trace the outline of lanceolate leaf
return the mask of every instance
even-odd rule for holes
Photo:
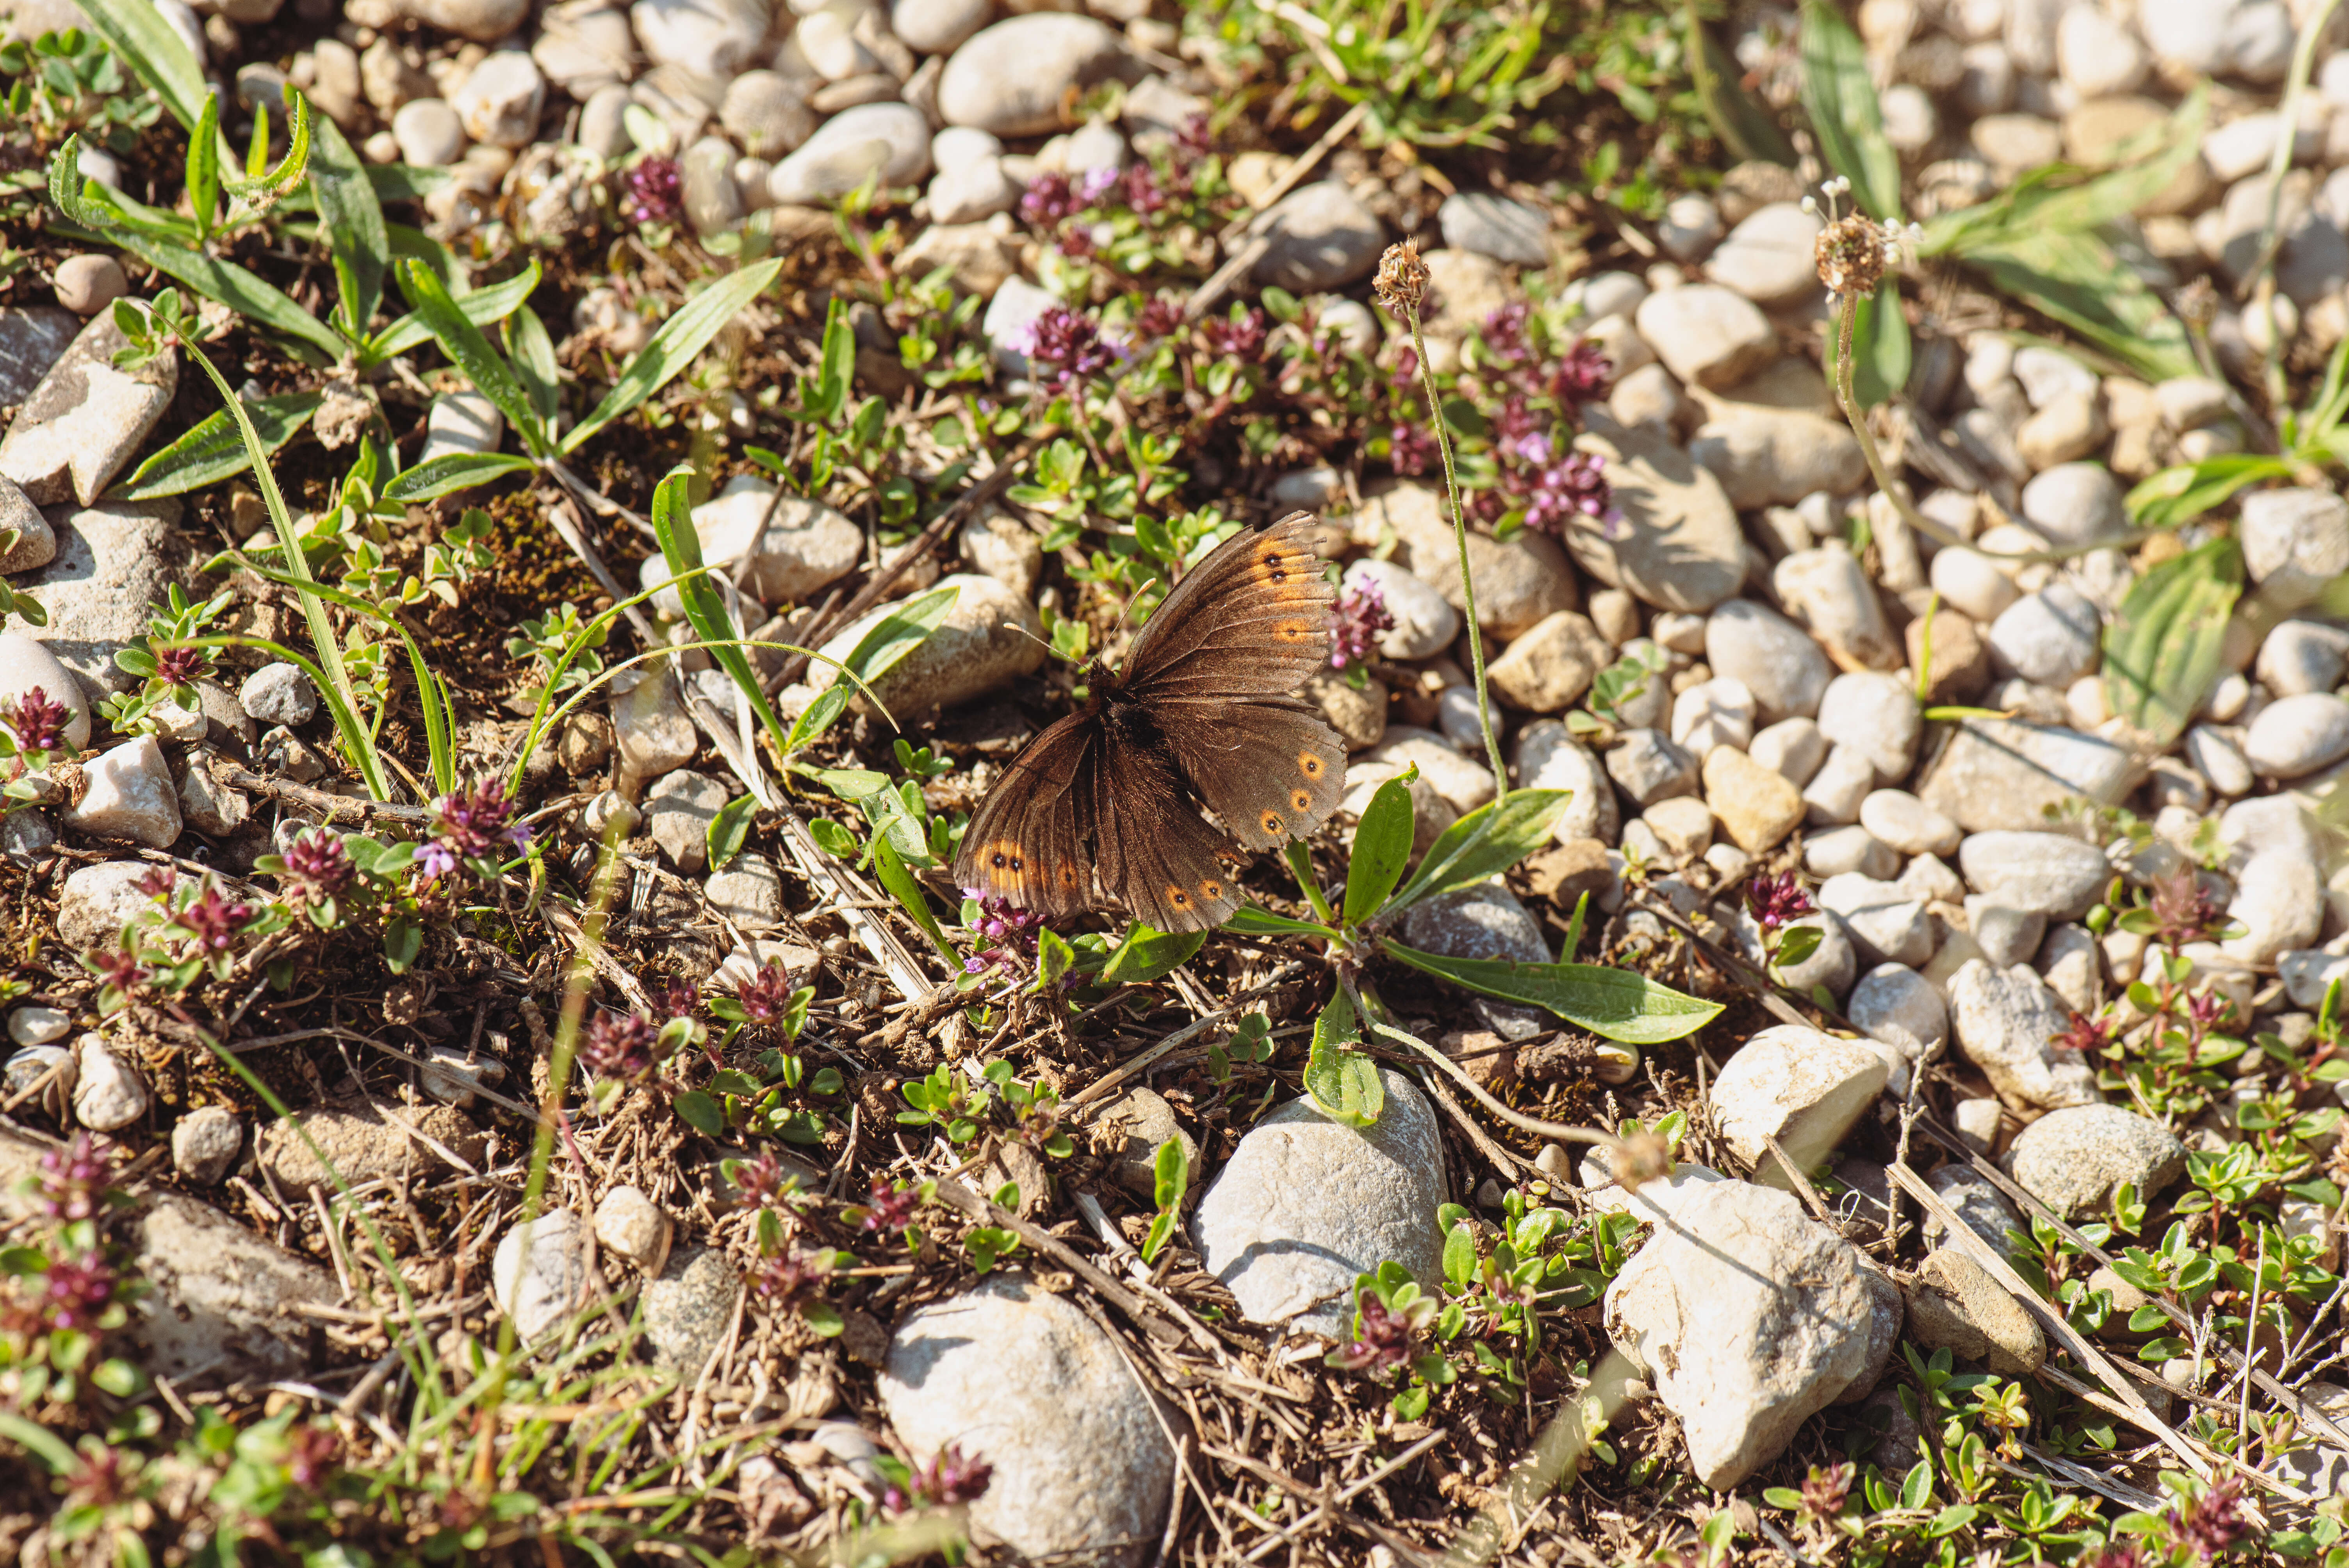
[[[389,251],[383,213],[363,164],[332,119],[319,115],[313,124],[314,143],[308,167],[308,184],[330,247],[346,329],[354,341],[363,339],[380,302]]]
[[[78,0],[78,8],[95,30],[150,89],[184,129],[193,132],[202,119],[203,99],[208,91],[202,67],[178,32],[164,18],[150,0]]]
[[[678,465],[657,487],[653,509],[654,525],[688,617],[700,639],[716,645],[709,649],[712,659],[730,676],[779,749],[787,745],[787,732],[738,643],[741,634],[731,624],[721,596],[699,568],[703,565],[698,534],[690,519],[687,488],[693,474],[689,465]],[[423,270],[411,266],[411,275]]]
[[[1689,36],[1688,56],[1692,75],[1705,117],[1726,149],[1740,161],[1762,160],[1793,168],[1798,156],[1766,108],[1742,87],[1743,68],[1697,16],[1694,0],[1685,0],[1684,23]]]
[[[1558,818],[1568,805],[1570,790],[1516,789],[1467,815],[1444,830],[1429,850],[1413,876],[1386,906],[1394,910],[1482,882],[1507,870],[1548,841]]]
[[[2227,454],[2193,464],[2164,469],[2147,477],[2130,490],[2125,502],[2129,517],[2144,528],[2168,528],[2187,522],[2225,501],[2240,490],[2265,479],[2287,477],[2292,469],[2282,458],[2255,454]]]
[[[385,485],[385,499],[404,503],[421,502],[488,483],[506,474],[529,470],[534,467],[529,459],[511,454],[478,454],[452,453],[435,458],[406,470]]]
[[[1163,977],[1195,954],[1204,944],[1206,933],[1164,934],[1137,921],[1101,971],[1100,982],[1104,985],[1142,984]]]
[[[1375,913],[1400,879],[1407,863],[1413,841],[1414,815],[1412,794],[1406,779],[1393,779],[1381,784],[1358,824],[1350,862],[1342,912],[1345,924],[1357,926]]]
[[[1319,1109],[1333,1119],[1356,1128],[1375,1122],[1383,1109],[1383,1084],[1374,1060],[1351,1047],[1361,1042],[1361,1022],[1344,988],[1340,985],[1317,1017],[1304,1083]]]
[[[110,492],[119,500],[142,500],[183,493],[247,470],[251,458],[231,414],[224,407],[203,419],[170,445],[151,456]],[[274,452],[298,432],[322,401],[321,393],[305,392],[257,399],[244,404],[264,450]]]
[[[442,351],[505,418],[534,458],[546,454],[549,443],[536,410],[510,364],[491,345],[479,327],[467,318],[436,274],[418,261],[405,261],[401,272],[403,288]]]
[[[2143,282],[2121,264],[2109,245],[2091,233],[2053,230],[2028,233],[1966,251],[1964,260],[1983,271],[2002,292],[2075,329],[2153,382],[2202,374],[2183,326]]]
[[[1854,396],[1863,408],[1880,405],[1906,387],[1912,363],[1911,343],[1896,281],[1888,277],[1875,295],[1860,300],[1854,324]],[[1830,361],[1837,339],[1830,335]],[[1828,369],[1831,377],[1837,369],[1830,362]]]
[[[771,258],[713,284],[673,315],[622,371],[599,406],[563,438],[562,449],[566,453],[576,449],[605,424],[633,409],[686,367],[729,321],[751,303],[772,281],[783,266],[782,258]]]
[[[1870,217],[1888,222],[1900,218],[1899,158],[1884,136],[1879,107],[1861,41],[1837,7],[1824,0],[1804,0],[1801,14],[1802,97],[1825,160],[1837,173],[1851,181],[1854,200]]]
[[[1684,1037],[1719,1015],[1723,1006],[1671,990],[1630,971],[1582,964],[1532,965],[1503,961],[1458,959],[1419,951],[1389,939],[1381,942],[1382,950],[1403,963],[1489,995],[1543,1006],[1562,1018],[1609,1039],[1628,1044],[1651,1045]]]
[[[2165,745],[2183,730],[2203,701],[2219,672],[2227,622],[2242,587],[2240,547],[2232,539],[2218,539],[2155,567],[2134,583],[2105,635],[2105,683],[2107,701],[2114,712]]]

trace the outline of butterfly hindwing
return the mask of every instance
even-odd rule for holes
[[[1218,857],[1226,849],[1221,837],[1193,810],[1170,755],[1161,747],[1134,745],[1107,733],[1094,785],[1100,817],[1100,876],[1138,918],[1163,933],[1197,931],[1218,925],[1238,906],[1237,892]]]
[[[1086,844],[1099,830],[1094,782],[1103,741],[1099,716],[1089,711],[1064,717],[1048,727],[1005,771],[969,823],[954,866],[957,885],[1056,919],[1078,913],[1093,903],[1094,874]]]
[[[1247,528],[1216,548],[1175,586],[1135,640],[1125,664],[1123,684],[1127,699],[1146,704],[1160,698],[1197,697],[1222,699],[1290,694],[1326,665],[1329,653],[1329,613],[1336,599],[1313,543],[1316,519],[1299,511],[1274,523]]]
[[[1292,838],[1306,838],[1333,813],[1343,797],[1346,752],[1343,741],[1318,711],[1291,698],[1260,698],[1237,703],[1179,699],[1154,705],[1154,715],[1185,780],[1239,843],[1251,850],[1277,849]]]

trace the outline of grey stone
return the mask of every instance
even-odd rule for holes
[[[89,705],[77,677],[61,664],[45,645],[17,632],[0,632],[0,698],[17,702],[37,689],[47,700],[62,704],[69,712],[62,731],[63,738],[78,749],[88,746],[90,737]]]
[[[719,121],[729,134],[751,157],[771,159],[789,153],[803,144],[815,128],[815,117],[807,106],[803,81],[770,70],[752,70],[737,77],[729,86],[719,112]]]
[[[444,456],[495,452],[503,434],[503,417],[491,399],[477,391],[445,392],[434,398],[428,411],[426,439],[419,462]]]
[[[1569,790],[1570,796],[1553,834],[1556,842],[1562,844],[1577,840],[1598,839],[1612,844],[1619,834],[1619,814],[1609,777],[1597,758],[1576,738],[1561,720],[1540,718],[1526,726],[1516,737],[1514,776],[1517,788]]]
[[[1934,940],[1923,902],[1895,882],[1879,882],[1853,873],[1845,873],[1822,882],[1816,895],[1820,906],[1839,916],[1852,938],[1859,958],[1868,964],[1889,962],[1918,966],[1932,956]]]
[[[2265,965],[2288,951],[2305,948],[2315,942],[2323,927],[2324,910],[2323,870],[2318,862],[2293,853],[2271,851],[2253,854],[2236,872],[2236,895],[2228,907],[2228,916],[2243,929],[2220,944],[2227,956],[2244,964]]]
[[[665,1258],[658,1275],[642,1286],[643,1319],[655,1366],[674,1369],[687,1382],[698,1377],[709,1358],[725,1342],[743,1285],[739,1269],[720,1248],[675,1247]]]
[[[2016,1182],[2064,1218],[2075,1219],[2102,1211],[2122,1182],[2132,1184],[2140,1199],[2150,1202],[2186,1171],[2185,1150],[2176,1136],[2162,1124],[2116,1106],[2091,1103],[2055,1109],[2031,1123],[2017,1136],[2005,1163]]]
[[[75,1047],[78,1074],[72,1101],[76,1119],[83,1126],[98,1132],[115,1132],[144,1118],[152,1102],[152,1095],[137,1068],[119,1055],[98,1034],[82,1035]]]
[[[699,735],[679,695],[675,677],[665,661],[654,664],[647,676],[625,687],[615,681],[610,710],[624,777],[639,780],[657,779],[689,763],[699,749]]]
[[[1992,831],[1970,834],[1959,850],[1959,864],[1968,882],[1988,898],[2011,909],[2064,919],[2076,918],[2096,903],[2111,878],[2111,867],[2101,849],[2056,833]]]
[[[2349,571],[2349,501],[2326,490],[2285,489],[2247,492],[2240,504],[2239,531],[2248,573],[2277,608],[2288,610],[2314,600],[2333,579]]]
[[[540,1339],[587,1305],[597,1287],[588,1252],[588,1227],[570,1210],[554,1210],[515,1223],[499,1241],[492,1258],[491,1288],[499,1311],[512,1321],[518,1336],[525,1342]]]
[[[854,190],[877,173],[883,186],[899,186],[919,181],[928,170],[930,128],[919,110],[905,103],[877,102],[849,108],[824,122],[806,141],[775,166],[769,178],[768,195],[771,205],[802,205],[832,199]]]
[[[679,162],[681,177],[681,205],[696,233],[707,236],[726,232],[740,224],[744,214],[743,196],[733,177],[734,148],[721,137],[704,137],[688,147]]]
[[[1493,881],[1416,903],[1404,915],[1403,940],[1415,948],[1450,957],[1547,965],[1552,960],[1538,922],[1499,881]],[[1537,1007],[1479,996],[1471,998],[1471,1006],[1486,1026],[1508,1040],[1528,1037],[1548,1026],[1549,1015]]]
[[[766,7],[753,0],[635,0],[629,8],[631,23],[646,55],[657,65],[680,65],[705,75],[728,77],[750,63],[762,44],[770,25]]]
[[[259,1129],[254,1139],[254,1157],[271,1182],[289,1192],[305,1192],[313,1186],[334,1190],[334,1174],[353,1185],[379,1178],[395,1179],[443,1169],[442,1148],[471,1164],[486,1153],[487,1140],[461,1114],[450,1108],[370,1105],[354,1109],[322,1108],[304,1110]]]
[[[1442,1238],[1434,1211],[1444,1196],[1441,1137],[1433,1109],[1407,1077],[1381,1068],[1386,1104],[1377,1122],[1358,1130],[1330,1119],[1307,1099],[1296,1099],[1255,1123],[1199,1204],[1193,1229],[1203,1264],[1237,1296],[1243,1317],[1257,1323],[1292,1322],[1301,1330],[1336,1337],[1350,1326],[1354,1276],[1393,1259],[1427,1283],[1440,1278]]]
[[[1865,755],[1879,779],[1894,781],[1906,777],[1913,764],[1921,719],[1912,686],[1894,676],[1871,672],[1841,674],[1828,683],[1818,705],[1817,720],[1821,736],[1834,746],[1848,746]]]
[[[1696,1185],[1608,1288],[1603,1311],[1609,1338],[1647,1373],[1665,1406],[1681,1420],[1698,1480],[1716,1490],[1732,1488],[1785,1451],[1801,1423],[1862,1379],[1875,1348],[1878,1303],[1871,1270],[1855,1247],[1808,1218],[1792,1195],[1730,1181]]]
[[[1195,1140],[1181,1126],[1171,1105],[1153,1089],[1136,1087],[1108,1106],[1095,1120],[1096,1140],[1109,1155],[1111,1175],[1121,1186],[1146,1202],[1155,1202],[1156,1161],[1159,1150],[1169,1141],[1178,1141],[1185,1150],[1189,1185],[1195,1186],[1202,1175],[1199,1149]]]
[[[781,875],[771,862],[760,855],[740,855],[723,870],[711,875],[705,885],[705,893],[713,908],[744,930],[763,930],[781,923],[783,908]]]
[[[213,1186],[224,1180],[242,1148],[244,1129],[240,1118],[227,1107],[209,1104],[181,1117],[172,1129],[171,1150],[174,1169],[186,1180],[195,1186]]]
[[[1759,308],[1733,292],[1714,284],[1691,284],[1650,295],[1639,304],[1635,318],[1638,330],[1679,382],[1719,389],[1733,387],[1779,357],[1776,335]]]
[[[109,312],[91,320],[25,401],[0,442],[0,477],[14,481],[35,504],[47,507],[72,500],[90,507],[150,434],[171,402],[177,387],[178,355],[170,348],[132,370],[117,369],[112,356],[129,346]]]
[[[1928,806],[1912,794],[1900,789],[1877,789],[1863,798],[1859,810],[1859,826],[1892,851],[1907,856],[1948,855],[1958,851],[1962,839],[1959,828],[1945,814]]]
[[[468,73],[450,101],[462,121],[467,134],[476,142],[510,149],[527,147],[533,140],[545,98],[545,81],[531,55],[516,48],[493,52]]]
[[[1609,528],[1579,527],[1568,531],[1566,542],[1577,563],[1599,581],[1665,611],[1704,613],[1736,593],[1745,574],[1744,545],[1733,507],[1715,474],[1671,442],[1667,434],[1645,424],[1630,428],[1593,420],[1591,429],[1577,438],[1577,449],[1604,458],[1618,520]]]
[[[1702,261],[1722,237],[1724,223],[1718,207],[1707,197],[1692,193],[1677,197],[1668,203],[1657,231],[1658,242],[1672,259],[1686,263]]]
[[[1755,696],[1761,719],[1765,725],[1791,716],[1815,716],[1834,671],[1826,655],[1801,628],[1772,610],[1748,600],[1732,599],[1715,608],[1706,624],[1706,657],[1715,675],[1740,680]]]
[[[2037,1323],[1995,1278],[1969,1256],[1951,1248],[1930,1253],[1921,1263],[1916,1282],[1907,1293],[1909,1335],[1928,1350],[1946,1348],[1963,1360],[1986,1362],[1993,1373],[2011,1377],[2034,1375],[2045,1359],[2045,1339]]]
[[[2024,519],[2055,548],[2087,546],[2124,536],[2129,529],[2120,488],[2106,467],[2094,462],[2064,462],[2047,469],[2024,485],[2020,498]]]
[[[1062,99],[1071,89],[1091,86],[1115,71],[1123,52],[1118,34],[1092,17],[1053,13],[1014,16],[983,28],[955,49],[938,83],[938,112],[947,124],[976,127],[1001,136],[1024,136],[1058,130]]]
[[[909,47],[923,54],[948,54],[985,26],[991,8],[990,0],[895,0],[890,8],[891,31]]]
[[[316,710],[317,694],[307,676],[294,665],[279,662],[264,665],[247,676],[239,687],[238,701],[243,712],[260,724],[296,727],[307,722]]]
[[[1713,252],[1704,269],[1711,279],[1768,309],[1791,304],[1816,294],[1821,287],[1816,247],[1823,222],[1793,202],[1775,202],[1762,207],[1739,222]]]
[[[138,1220],[131,1268],[150,1288],[135,1301],[129,1332],[142,1369],[188,1388],[307,1377],[321,1342],[318,1321],[299,1314],[300,1305],[330,1306],[339,1296],[328,1272],[258,1238],[248,1227],[205,1205],[179,1196],[163,1196],[146,1208]]]
[[[1642,809],[1666,799],[1697,793],[1700,786],[1700,763],[1692,754],[1672,742],[1665,733],[1649,728],[1623,732],[1617,746],[1606,753],[1604,760],[1609,776]]]
[[[548,80],[582,102],[604,86],[625,82],[639,65],[626,12],[619,8],[605,8],[601,0],[587,0],[584,3],[549,5],[541,15],[539,35],[531,46],[531,56]],[[360,59],[361,78],[367,77],[370,57],[386,40],[379,38]],[[377,93],[368,91],[369,101],[377,101]]]
[[[2044,914],[2013,909],[1983,895],[1968,895],[1963,901],[1969,933],[1982,958],[1994,968],[2004,970],[2028,962],[2042,943],[2047,923]]]
[[[2011,1248],[2006,1233],[2010,1230],[2028,1234],[2028,1228],[2011,1201],[1992,1181],[1963,1163],[1952,1161],[1937,1168],[1928,1176],[1928,1183],[1966,1226],[2003,1257]],[[1924,1233],[1929,1245],[1948,1246],[1947,1231],[1937,1217],[1927,1215]],[[1996,1101],[1984,1101],[1987,1105],[1995,1112]]]
[[[725,785],[706,774],[687,770],[668,773],[653,785],[645,800],[647,830],[659,848],[682,872],[698,872],[707,864],[709,825],[729,799]]]
[[[1045,658],[1041,622],[1033,604],[993,578],[960,573],[943,576],[936,586],[956,591],[956,602],[928,638],[878,680],[870,683],[873,695],[901,723],[930,709],[970,700],[1040,667]],[[894,611],[885,605],[843,630],[819,650],[833,660],[844,659],[874,624]],[[836,676],[836,665],[826,663],[810,674],[820,688]]]
[[[1774,1138],[1805,1168],[1824,1161],[1887,1081],[1887,1064],[1869,1045],[1840,1038],[1801,1026],[1777,1025],[1757,1032],[1732,1056],[1712,1084],[1707,1096],[1723,1142],[1749,1164],[1759,1164],[1769,1156],[1765,1139]]]
[[[1956,1038],[1968,1057],[1983,1071],[2002,1097],[2015,1104],[2052,1109],[2086,1105],[2098,1099],[2092,1069],[2077,1051],[2053,1043],[2068,1027],[2068,1016],[2037,975],[2021,965],[2002,971],[1977,958],[1961,965],[1947,984]]]
[[[2341,685],[2344,667],[2349,662],[2349,633],[2313,621],[2287,620],[2275,626],[2261,643],[2254,671],[2261,685],[2277,696],[2332,691]]]
[[[917,1462],[926,1462],[949,1445],[992,1466],[991,1483],[971,1507],[971,1523],[1026,1556],[1063,1558],[1133,1568],[1148,1559],[1163,1529],[1177,1460],[1160,1416],[1115,1342],[1078,1308],[1019,1274],[996,1273],[957,1296],[916,1309],[892,1336],[878,1390],[889,1420]]]
[[[1859,968],[1853,944],[1839,916],[1821,911],[1789,923],[1789,926],[1816,929],[1822,935],[1813,953],[1798,965],[1772,966],[1772,974],[1785,987],[1806,995],[1821,985],[1837,997],[1844,996],[1851,987]],[[1761,934],[1751,916],[1740,909],[1730,920],[1730,928],[1743,956],[1758,966],[1764,960]]]
[[[2093,670],[2097,663],[2102,620],[2095,605],[2066,582],[2058,581],[2039,593],[2021,598],[1998,615],[1988,629],[1987,639],[1996,670],[2059,689]]]
[[[1253,269],[1256,281],[1299,294],[1343,286],[1372,271],[1387,241],[1383,225],[1342,182],[1322,180],[1299,187],[1260,215],[1251,226],[1252,232],[1267,235],[1271,244]]]
[[[140,861],[113,861],[83,866],[66,877],[57,900],[57,928],[59,938],[68,948],[80,953],[114,944],[124,923],[150,906],[152,900],[136,885],[150,875],[154,868]]]
[[[2048,810],[2082,796],[2099,803],[2116,803],[2127,796],[2140,770],[2127,749],[2095,737],[2057,727],[2001,719],[1968,718],[1960,721],[1916,788],[1918,797],[1969,830],[2035,830],[2046,824]]]
[[[1920,974],[1907,965],[1888,963],[1872,968],[1851,991],[1846,1010],[1853,1024],[1871,1038],[1895,1047],[1912,1063],[1949,1036],[1948,1010],[1940,992]]]
[[[1858,562],[1840,540],[1831,540],[1819,547],[1789,554],[1773,570],[1773,586],[1793,617],[1848,667],[1855,663],[1874,670],[1892,670],[1901,664],[1901,645],[1889,628],[1874,589]],[[1826,487],[1807,486],[1806,494]]]
[[[56,307],[44,305],[0,310],[0,407],[21,404],[58,360],[67,353],[83,325],[69,313]]]
[[[2052,929],[2041,949],[2039,965],[2044,979],[2068,1008],[2082,1015],[2095,1015],[2102,1001],[2100,946],[2095,937],[2078,923],[2066,923]]]
[[[1438,209],[1438,221],[1446,246],[1474,252],[1510,264],[1530,267],[1545,266],[1548,259],[1547,242],[1548,224],[1547,215],[1525,203],[1488,192],[1466,191],[1449,196]]]
[[[2282,697],[2259,711],[2244,737],[2243,754],[2257,772],[2285,779],[2298,779],[2349,756],[2349,703],[2326,692]]]
[[[1814,877],[1826,878],[1851,872],[1875,878],[1889,880],[1900,870],[1899,857],[1861,826],[1854,824],[1807,836],[1804,848],[1804,868]]]
[[[79,799],[64,812],[67,824],[99,837],[127,839],[158,849],[168,849],[180,836],[181,827],[177,788],[155,736],[145,735],[81,761],[85,788]]]

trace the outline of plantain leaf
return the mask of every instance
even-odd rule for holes
[[[152,455],[110,492],[115,500],[141,500],[184,493],[244,471],[251,467],[251,457],[230,413],[224,407],[204,418],[169,446]],[[322,393],[305,392],[257,399],[245,405],[264,450],[274,452],[298,432],[322,401]]]
[[[2093,234],[2061,230],[2029,232],[1967,250],[1963,259],[1984,273],[1999,290],[2075,329],[2154,382],[2202,374],[2183,326],[2145,284],[2122,264],[2108,244]]]
[[[1899,301],[1897,280],[1887,277],[1874,295],[1860,300],[1855,317],[1853,347],[1854,373],[1853,396],[1863,408],[1876,407],[1905,388],[1912,364],[1910,337]],[[1829,334],[1827,371],[1831,379],[1837,376],[1837,355],[1840,335]]]
[[[1395,912],[1424,900],[1475,885],[1503,872],[1547,843],[1572,793],[1565,790],[1516,789],[1462,818],[1437,838],[1407,883],[1385,906]]]
[[[1408,862],[1414,834],[1414,810],[1407,776],[1387,780],[1380,786],[1358,823],[1349,867],[1342,913],[1345,925],[1358,926],[1375,913],[1393,890]]]
[[[1744,68],[1698,17],[1694,0],[1686,0],[1683,12],[1691,73],[1705,118],[1726,150],[1741,161],[1767,161],[1791,168],[1797,163],[1797,154],[1766,107],[1743,88]]]
[[[381,206],[366,175],[366,168],[332,119],[320,116],[314,128],[315,143],[308,167],[308,184],[328,242],[345,329],[354,342],[363,342],[380,301],[390,253]]]
[[[1384,938],[1381,948],[1400,961],[1485,995],[1543,1006],[1562,1018],[1609,1039],[1628,1044],[1649,1045],[1682,1038],[1722,1013],[1722,1006],[1686,995],[1628,970],[1573,963],[1544,965],[1453,958],[1413,949]]]
[[[1853,196],[1864,211],[1879,221],[1893,222],[1900,218],[1899,158],[1884,136],[1879,106],[1860,38],[1837,8],[1822,0],[1805,0],[1801,9],[1800,45],[1803,100],[1826,164],[1851,182]]]
[[[2200,707],[2219,672],[2228,619],[2241,591],[2242,565],[2239,544],[2223,537],[2152,568],[2132,585],[2104,637],[2104,678],[2107,703],[2114,712],[2165,746],[2182,731]]]
[[[596,409],[562,438],[562,450],[566,453],[575,450],[605,424],[633,409],[686,367],[726,324],[742,311],[771,283],[783,265],[783,258],[771,258],[711,284],[673,315],[621,372]]]
[[[78,8],[96,31],[187,130],[193,132],[202,121],[203,101],[209,91],[202,66],[182,38],[150,0],[78,0]]]
[[[2281,458],[2254,454],[2226,454],[2192,464],[2164,469],[2147,477],[2130,490],[2125,503],[2129,517],[2142,528],[2171,528],[2199,517],[2247,486],[2265,479],[2289,477],[2292,467]]]
[[[1099,976],[1102,985],[1143,984],[1162,977],[1195,955],[1205,943],[1206,932],[1166,934],[1136,921],[1104,965]]]
[[[1361,1043],[1361,1023],[1350,1000],[1341,985],[1317,1017],[1304,1084],[1319,1109],[1341,1124],[1361,1128],[1376,1121],[1383,1108],[1383,1084],[1374,1060],[1350,1047]]]
[[[407,469],[385,485],[385,499],[404,503],[419,503],[488,483],[506,474],[531,470],[534,466],[530,459],[517,455],[452,453],[435,458]]]

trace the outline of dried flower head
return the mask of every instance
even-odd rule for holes
[[[1618,1181],[1633,1189],[1649,1181],[1670,1176],[1674,1167],[1671,1146],[1663,1137],[1651,1130],[1640,1130],[1619,1141],[1610,1151],[1610,1166]]]
[[[1375,296],[1390,313],[1399,316],[1415,315],[1423,299],[1431,273],[1421,255],[1415,240],[1406,239],[1385,249],[1372,286]]]
[[[1838,177],[1821,187],[1827,199],[1824,211],[1827,221],[1815,243],[1815,255],[1818,276],[1834,299],[1849,294],[1874,295],[1888,270],[1899,264],[1904,248],[1913,246],[1922,236],[1919,226],[1878,223],[1857,211],[1847,214],[1838,213],[1838,199],[1850,191],[1850,181]],[[1806,197],[1804,211],[1816,214],[1822,210],[1817,201]]]

